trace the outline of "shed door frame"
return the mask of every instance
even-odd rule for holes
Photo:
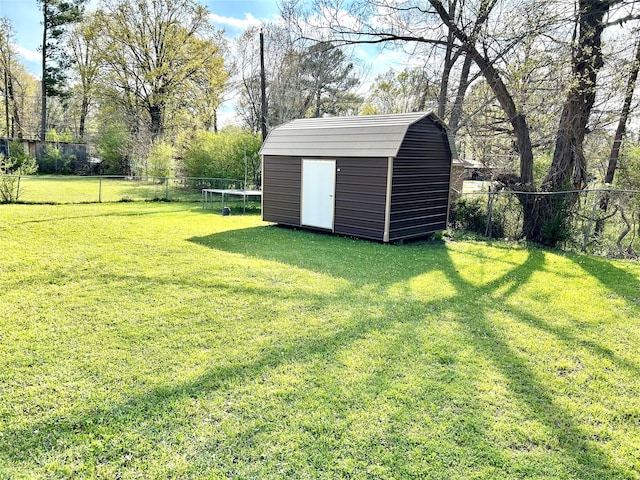
[[[325,229],[333,231],[334,227],[336,168],[336,159],[308,159],[302,158],[301,204],[301,225]]]

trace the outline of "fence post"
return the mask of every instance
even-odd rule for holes
[[[102,178],[100,175],[99,180],[99,198],[98,202],[101,203],[102,203]]]
[[[485,237],[490,237],[491,233],[491,228],[492,214],[494,195],[492,191],[492,185],[490,185],[489,188],[489,192],[487,212],[487,222],[485,232]]]
[[[590,237],[593,224],[596,215],[597,209],[599,203],[600,195],[601,191],[597,189],[594,202],[588,224],[585,234],[582,247],[582,252],[586,251],[587,244]]]
[[[22,176],[18,175],[18,179],[16,193],[16,202],[18,201],[19,197],[20,189],[20,185],[21,177]]]
[[[169,199],[169,177],[165,177],[165,200],[168,201]]]

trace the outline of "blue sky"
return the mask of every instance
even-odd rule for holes
[[[42,40],[41,12],[37,0],[0,0],[0,17],[6,17],[11,21],[14,32],[14,48],[20,58],[20,62],[37,78],[41,77],[41,56],[38,50]],[[229,38],[235,38],[250,26],[277,20],[280,12],[276,0],[196,0],[207,7],[211,13],[211,23],[217,28],[225,30]],[[378,52],[375,46],[360,46],[354,52],[364,70],[361,74],[361,90],[365,92],[376,74],[386,71],[389,67],[404,68],[407,57],[395,51]],[[235,93],[223,104],[219,113],[220,125],[236,122],[235,112]],[[99,0],[89,0],[87,9],[92,10],[98,8]]]
[[[41,72],[39,48],[42,34],[41,17],[42,13],[36,0],[0,0],[0,17],[7,17],[12,23],[15,36],[15,47],[22,63],[35,75],[40,76]],[[204,5],[208,7],[212,14],[211,18],[212,24],[219,28],[224,28],[230,37],[234,37],[243,31],[247,26],[273,20],[278,16],[279,12],[276,0],[198,0]],[[89,9],[95,9],[98,4],[98,0],[90,0]]]

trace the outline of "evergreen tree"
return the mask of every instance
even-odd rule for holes
[[[87,0],[38,0],[43,16],[43,29],[41,50],[42,54],[42,84],[41,101],[42,105],[40,138],[45,141],[47,126],[47,97],[64,97],[66,93],[66,72],[70,65],[70,57],[65,54],[63,38],[68,26],[81,20]]]

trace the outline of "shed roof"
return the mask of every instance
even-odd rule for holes
[[[295,120],[271,130],[260,151],[262,155],[340,157],[396,157],[409,126],[426,117],[430,116],[446,130],[446,127],[438,117],[432,113],[419,112],[415,113],[342,117],[329,117]],[[456,156],[451,136],[449,136],[449,143],[452,155]]]

